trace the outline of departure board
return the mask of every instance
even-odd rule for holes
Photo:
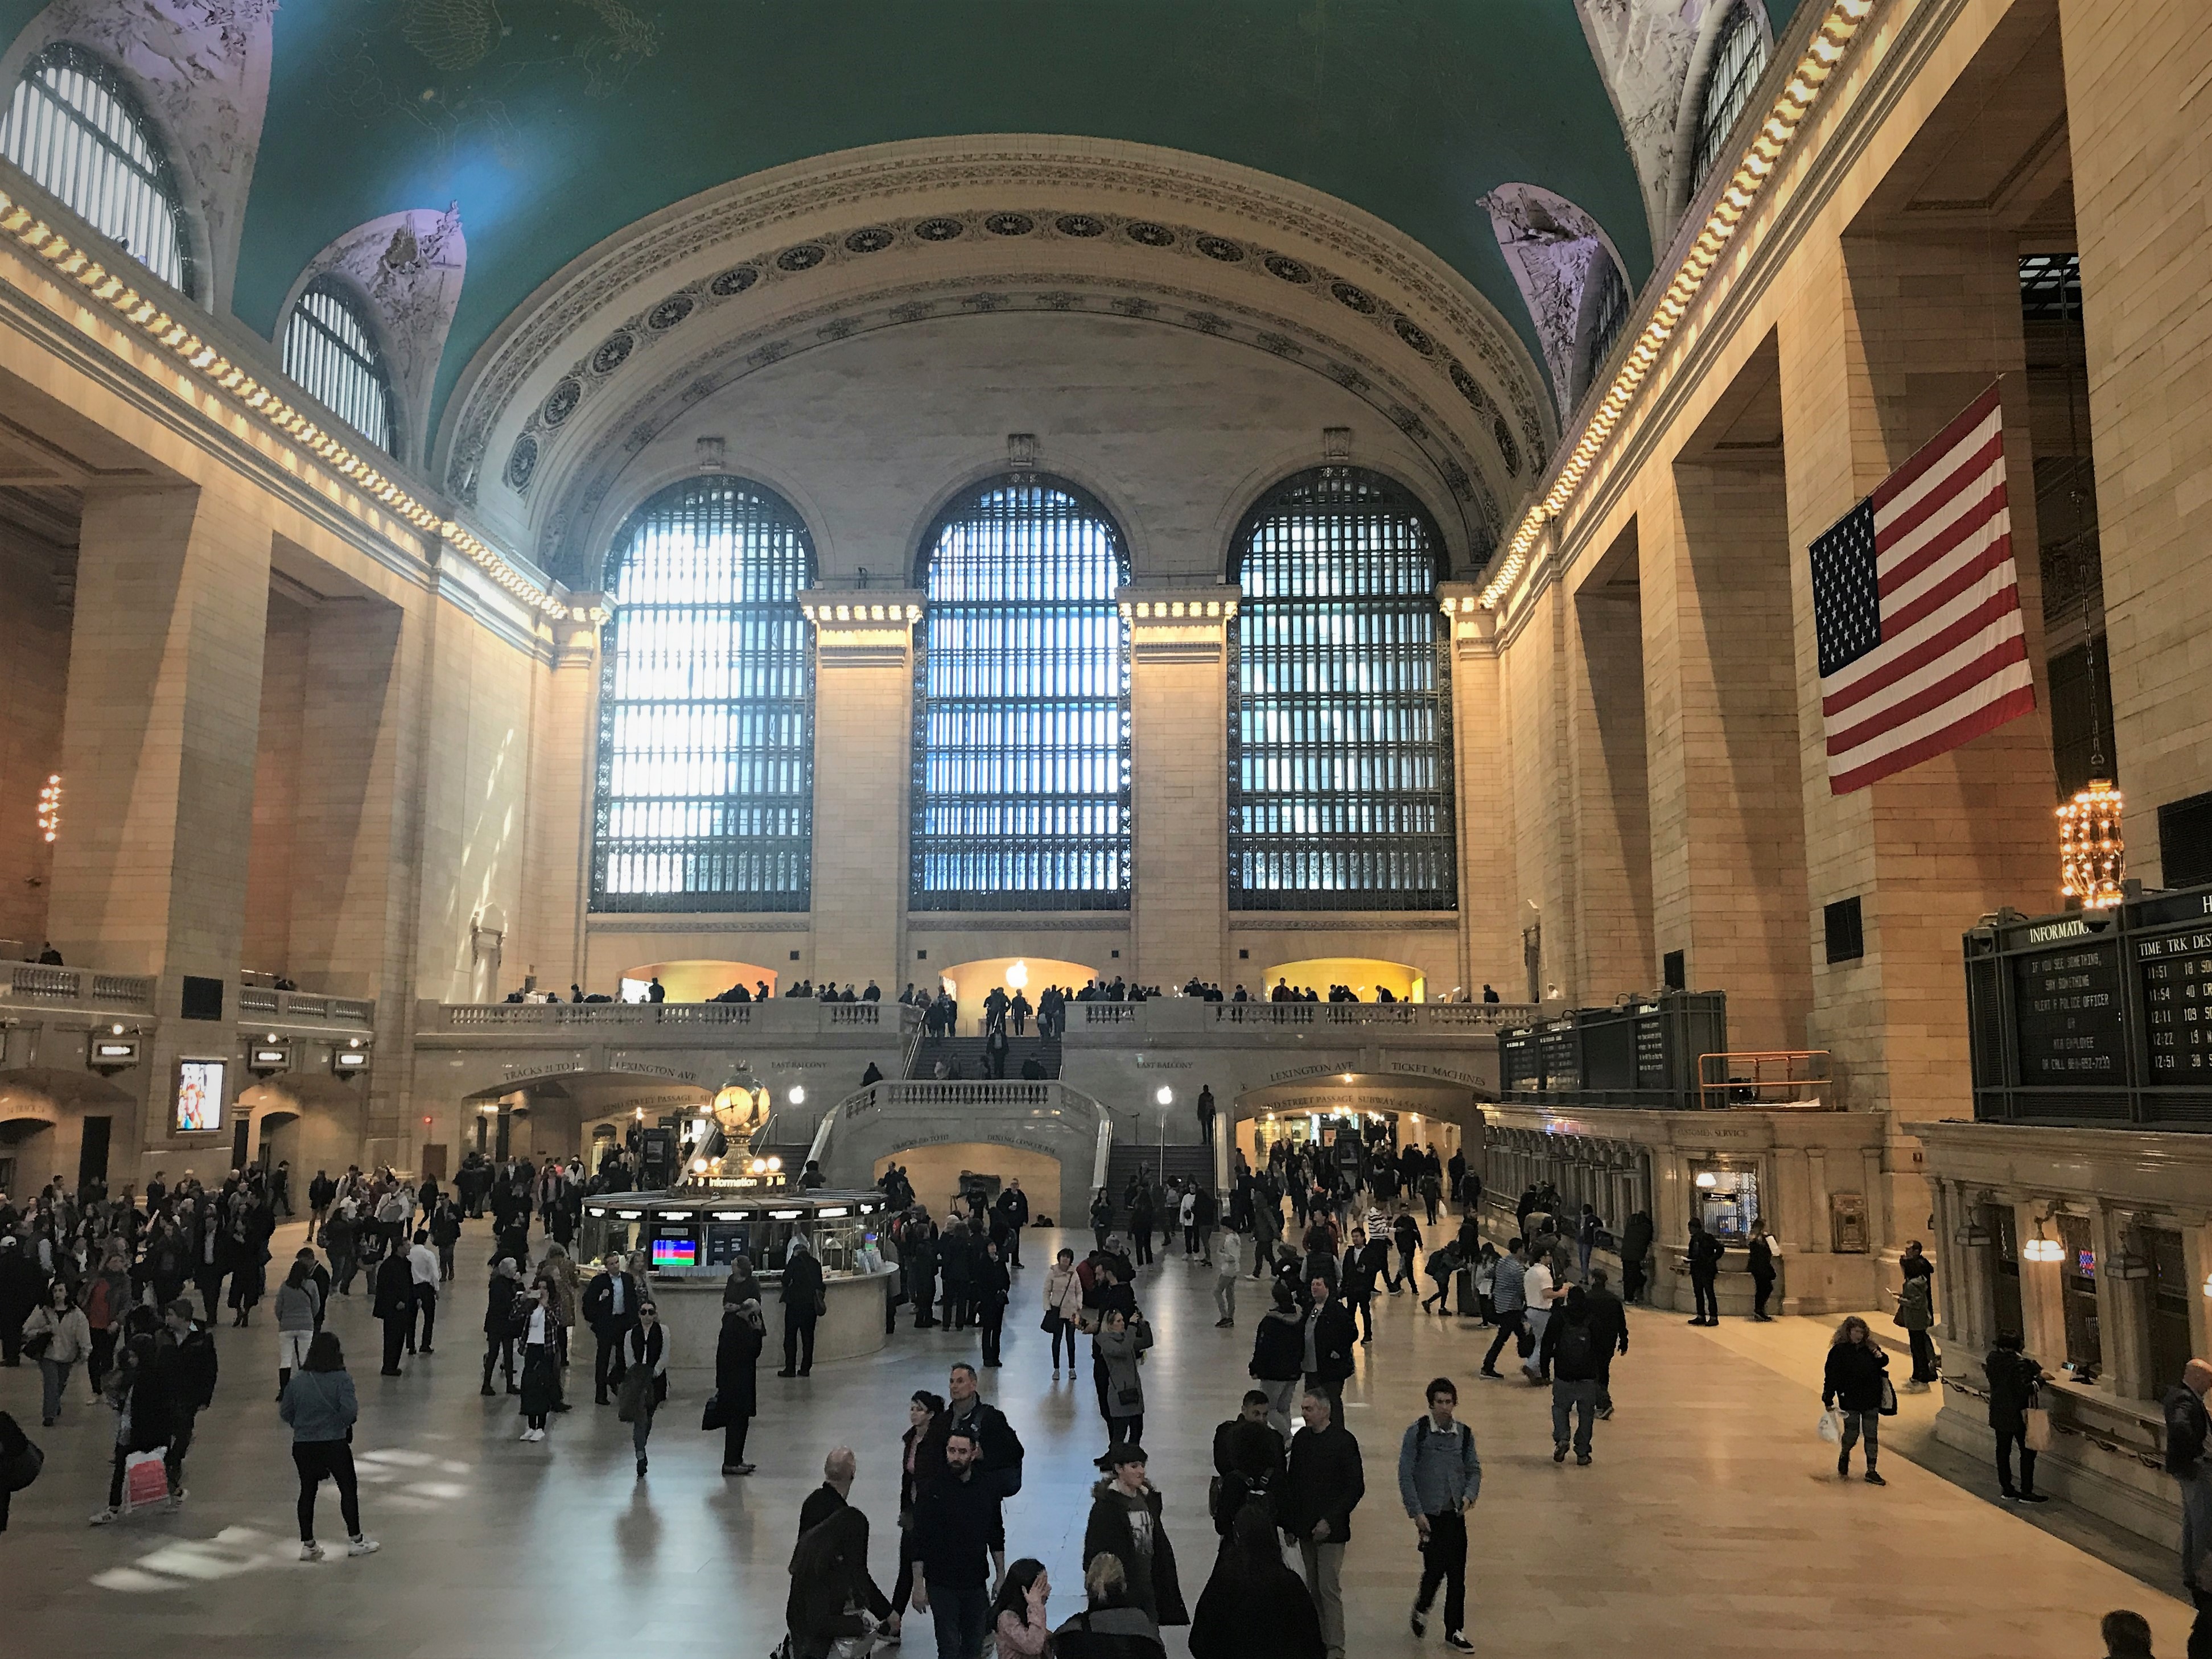
[[[2212,931],[2196,931],[2135,939],[2132,943],[2144,1020],[2149,1083],[2202,1081],[2212,1077]]]
[[[2117,936],[2075,939],[2060,948],[2028,953],[2014,959],[2019,1078],[2022,1085],[2075,1084],[2118,1084],[2125,1077],[2124,1031],[2121,998],[2120,942]]]

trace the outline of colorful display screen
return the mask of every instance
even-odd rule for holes
[[[217,1131],[222,1127],[226,1062],[219,1060],[186,1060],[180,1061],[174,1114],[175,1133]]]
[[[661,1235],[653,1237],[651,1248],[653,1264],[656,1270],[693,1267],[699,1264],[697,1240],[690,1235]]]

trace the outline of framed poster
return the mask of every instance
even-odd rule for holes
[[[221,1060],[180,1060],[173,1116],[173,1133],[218,1132],[222,1127],[225,1098],[226,1062]]]

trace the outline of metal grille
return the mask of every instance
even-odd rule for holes
[[[927,609],[916,678],[911,903],[921,910],[1127,908],[1130,873],[1128,638],[1115,596],[1129,573],[1122,537],[1101,505],[1075,486],[1023,473],[969,490],[944,513],[923,545]]]
[[[803,522],[788,505],[756,483],[720,477],[695,479],[662,491],[637,512],[616,544],[610,587],[614,611],[605,650],[592,903],[599,911],[806,910],[810,897],[813,658],[798,593],[811,581],[814,552]]]
[[[94,227],[173,286],[190,295],[195,290],[195,276],[179,191],[171,166],[155,142],[132,93],[112,67],[80,46],[58,42],[34,57],[16,87],[0,130],[0,152]]]
[[[1240,608],[1231,631],[1230,895],[1231,908],[1451,908],[1456,906],[1447,643],[1435,592],[1442,556],[1440,538],[1420,504],[1390,480],[1352,468],[1330,467],[1301,474],[1277,488],[1249,514],[1237,542]]]
[[[353,299],[325,278],[318,277],[305,289],[289,321],[283,344],[283,368],[291,378],[386,453],[395,453],[392,395],[385,366],[368,325]]]
[[[2031,321],[2057,320],[2080,321],[2082,318],[2082,291],[2079,254],[2025,255],[2018,261],[2024,320]]]
[[[1694,198],[1721,160],[1730,135],[1765,70],[1770,50],[1747,0],[1735,0],[1717,46],[1708,74],[1698,120],[1688,195]]]
[[[1601,247],[1594,255],[1589,280],[1597,285],[1592,298],[1591,327],[1586,353],[1574,394],[1577,400],[1598,377],[1629,316],[1631,300],[1626,284],[1609,253]]]

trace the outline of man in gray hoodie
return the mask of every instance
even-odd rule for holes
[[[1463,1634],[1468,1539],[1465,1511],[1479,1497],[1481,1472],[1471,1426],[1454,1420],[1458,1395],[1452,1379],[1438,1376],[1426,1389],[1427,1413],[1407,1427],[1402,1438],[1397,1467],[1401,1498],[1416,1527],[1425,1565],[1409,1623],[1415,1636],[1425,1634],[1429,1610],[1440,1582],[1445,1588],[1443,1644],[1454,1650],[1472,1651],[1474,1645]]]

